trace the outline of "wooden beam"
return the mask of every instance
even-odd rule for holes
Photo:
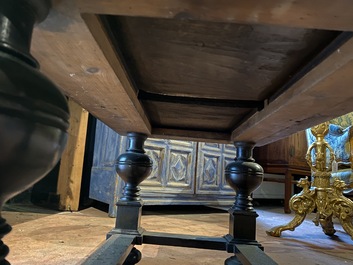
[[[130,16],[134,16],[199,20],[219,22],[229,22],[251,24],[268,24],[295,27],[325,29],[345,31],[353,31],[353,22],[351,11],[353,8],[353,2],[350,0],[338,0],[334,1],[330,0],[315,1],[299,0],[295,1],[289,0],[268,0],[264,1],[254,0],[185,0],[181,1],[169,0],[136,0],[132,1],[128,0],[78,0],[79,6],[82,13],[104,14]]]
[[[134,241],[137,235],[113,234],[92,253],[81,265],[98,265],[102,264],[109,265],[123,265],[125,260],[130,253],[134,246]]]
[[[124,134],[128,131],[152,134],[151,125],[121,64],[116,57],[107,59],[105,55],[115,55],[109,40],[100,41],[98,45],[82,18],[76,1],[55,1],[54,8],[47,19],[35,28],[32,41],[32,54],[41,64],[42,72],[61,87],[64,93],[119,133]],[[353,21],[349,12],[353,4],[348,0],[329,1],[323,0],[319,5],[313,1],[286,1],[270,0],[266,1],[242,0],[227,1],[223,0],[195,1],[190,0],[178,1],[167,0],[131,1],[86,0],[79,1],[81,12],[90,13],[88,22],[92,30],[98,31],[98,36],[106,39],[106,33],[94,13],[108,13],[132,16],[158,17],[246,23],[256,23],[328,29],[353,30]],[[232,132],[232,140],[256,141],[258,145],[263,145],[285,137],[295,132],[346,113],[353,111],[351,86],[353,79],[352,53],[353,42],[349,41],[262,110],[251,117]],[[155,128],[152,135],[160,137],[167,134],[180,138],[207,139],[212,138],[216,141],[226,141],[230,139],[229,134],[208,133],[180,130],[159,129]],[[105,48],[103,53],[101,47]],[[319,102],[325,100],[324,104]]]
[[[353,92],[352,88],[353,80],[353,40],[351,39],[341,46],[336,52],[332,54],[272,102],[267,105],[264,109],[256,113],[251,117],[235,129],[232,134],[232,140],[237,141],[252,141],[256,143],[260,146],[288,136],[298,131],[303,130],[312,126],[339,116],[353,111]]]
[[[123,88],[126,93],[130,99],[133,103],[135,108],[140,114],[146,124],[148,123],[147,117],[144,113],[143,109],[139,102],[138,95],[137,97],[138,91],[133,87],[133,82],[124,66],[121,56],[117,52],[117,47],[112,43],[113,41],[108,34],[107,30],[104,26],[98,15],[86,14],[81,15],[92,34],[92,35],[99,46],[105,57],[111,66],[114,72],[120,81]]]
[[[39,61],[41,67],[41,71],[45,74],[61,88],[66,95],[73,99],[92,114],[107,124],[113,129],[121,134],[125,134],[127,128],[132,131],[150,134],[151,126],[137,99],[137,96],[132,94],[131,91],[126,91],[122,82],[118,78],[85,24],[74,1],[65,0],[56,2],[47,19],[36,27],[33,34],[31,54]]]
[[[66,210],[77,211],[79,207],[80,193],[84,158],[85,146],[87,129],[88,119],[88,112],[72,100],[69,100],[70,118],[70,122],[68,142],[61,159],[58,179],[57,192],[60,196],[59,207],[60,210]]]
[[[174,129],[166,128],[153,128],[151,137],[155,138],[170,139],[178,140],[197,141],[209,142],[224,143],[226,144],[231,142],[231,138],[230,140],[231,134],[229,133],[200,131],[190,130]]]

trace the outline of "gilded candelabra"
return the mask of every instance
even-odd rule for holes
[[[346,183],[338,178],[331,179],[332,163],[335,163],[335,157],[334,152],[330,145],[323,139],[328,132],[328,122],[316,126],[311,129],[312,133],[316,137],[316,141],[309,147],[306,155],[306,159],[312,171],[312,182],[309,181],[307,177],[299,180],[297,186],[303,188],[301,192],[293,196],[290,200],[290,208],[295,214],[294,218],[288,224],[274,227],[266,232],[269,235],[279,237],[284,230],[290,230],[292,231],[302,223],[307,215],[316,209],[316,215],[313,221],[316,226],[320,224],[325,234],[330,236],[334,235],[335,231],[332,220],[333,217],[338,218],[344,229],[353,239],[353,202],[343,195],[343,190],[349,187]],[[330,158],[330,163],[326,162],[327,149],[329,150]],[[312,158],[311,153],[313,149],[315,153],[315,159]]]

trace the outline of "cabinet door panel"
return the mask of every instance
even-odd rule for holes
[[[235,156],[235,151],[233,145],[221,145],[210,143],[198,143],[190,141],[182,141],[162,139],[147,139],[144,149],[152,160],[153,166],[150,176],[140,184],[141,189],[140,194],[146,205],[178,204],[197,204],[228,205],[232,204],[234,192],[226,183],[224,175],[224,171],[226,164],[232,161]],[[110,204],[109,215],[116,216],[116,209],[115,204],[117,200],[122,194],[125,183],[117,175],[115,169],[116,160],[119,155],[125,152],[127,143],[127,138],[116,133],[103,123],[97,120],[93,164],[91,173],[90,198]]]
[[[234,190],[229,186],[225,178],[225,169],[228,164],[234,161],[234,160],[236,156],[236,150],[234,145],[232,144],[225,144],[227,145],[223,145],[223,150],[222,154],[223,158],[223,165],[222,178],[220,190],[223,191],[228,194],[235,194]]]
[[[230,188],[226,182],[225,177],[224,171],[227,164],[233,160],[235,156],[235,148],[231,145],[218,144],[210,143],[199,143],[198,148],[197,179],[196,177],[197,182],[196,193],[199,194],[234,194],[234,191]]]
[[[109,204],[109,214],[113,216],[115,215],[115,205],[118,196],[120,185],[115,168],[116,160],[120,153],[124,151],[125,147],[123,143],[124,139],[118,134],[103,123],[97,119],[96,127],[93,162],[91,172],[91,176],[89,193],[89,197],[92,199]]]
[[[309,166],[308,166],[305,158],[308,147],[306,138],[305,131],[300,131],[288,137],[269,144],[264,146],[254,148],[254,157],[257,163],[263,166],[271,165],[284,166],[295,168],[300,168],[304,169],[309,170]]]
[[[189,141],[179,141],[155,139],[147,139],[145,146],[146,153],[150,156],[154,163],[152,172],[149,178],[141,184],[141,192],[142,196],[147,193],[151,192],[156,193],[171,193],[178,194],[183,193],[190,194],[194,194],[194,185],[196,153],[196,143]]]
[[[155,140],[147,140],[145,144],[145,148],[146,153],[150,158],[151,159],[153,164],[152,167],[152,171],[150,175],[148,177],[141,185],[141,186],[146,187],[158,187],[165,186],[165,181],[163,177],[165,175],[166,151],[166,144],[164,140],[159,140],[153,139]],[[144,187],[143,190],[145,189]]]

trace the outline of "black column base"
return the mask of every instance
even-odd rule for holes
[[[120,231],[120,233],[132,234],[136,234],[136,233],[140,228],[141,219],[143,203],[142,201],[118,201],[117,206],[117,213],[116,224],[114,230],[116,231]]]
[[[254,211],[248,211],[232,210],[232,209],[228,212],[230,213],[229,226],[229,233],[232,237],[237,239],[240,240],[252,241],[256,239],[256,219],[259,215]]]
[[[142,235],[145,230],[140,226],[141,220],[143,201],[119,201],[117,204],[117,211],[116,226],[106,235],[107,239],[114,234],[129,235],[135,235],[134,244],[142,245]]]

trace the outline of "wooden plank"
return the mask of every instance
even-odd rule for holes
[[[153,232],[145,231],[143,234],[143,243],[146,244],[162,245],[167,246],[185,247],[192,248],[210,249],[215,250],[223,250],[223,251],[227,249],[227,240],[223,237],[216,237],[196,235],[181,234],[157,232]]]
[[[118,52],[111,38],[109,38],[107,31],[99,17],[97,15],[81,14],[92,35],[95,39],[100,48],[110,64],[114,72],[119,79],[126,93],[133,102],[135,107],[138,111],[140,113],[144,114],[143,109],[140,104],[137,97],[137,88],[134,88],[133,84],[133,80],[131,80],[125,68],[121,56],[116,52]],[[143,115],[146,123],[148,123],[147,116]]]
[[[147,101],[143,103],[146,110],[150,115],[151,124],[155,127],[162,128],[175,128],[189,130],[195,130],[215,132],[231,132],[232,128],[237,124],[245,117],[252,113],[254,109],[248,108],[241,108],[221,107],[185,104],[158,102]]]
[[[195,20],[202,20],[224,22],[230,22],[252,24],[269,24],[308,28],[327,29],[347,31],[353,31],[353,19],[351,13],[353,6],[352,0],[338,0],[334,1],[328,0],[315,1],[299,0],[295,1],[289,0],[268,0],[264,1],[254,0],[203,0],[198,1],[190,0],[177,1],[173,0],[136,0],[132,1],[126,0],[78,0],[81,12],[86,13],[105,14],[129,16],[172,18]]]
[[[79,207],[80,193],[84,158],[85,146],[87,129],[88,119],[88,112],[72,100],[69,100],[70,118],[70,126],[68,132],[69,135],[67,145],[62,155],[60,166],[58,179],[57,192],[60,196],[59,207],[60,210],[66,210],[77,211]]]
[[[252,141],[256,143],[260,146],[277,140],[320,123],[353,111],[353,91],[351,88],[353,81],[353,39],[348,41],[339,49],[297,82],[290,88],[269,104],[261,111],[255,114],[235,129],[232,134],[232,140],[237,141]]]
[[[182,140],[193,141],[213,142],[220,143],[230,143],[230,133],[200,131],[190,130],[175,129],[159,128],[153,128],[151,137],[157,138],[168,139]]]
[[[188,129],[168,128],[152,128],[152,133],[148,138],[155,138],[175,140],[186,141],[206,142],[213,143],[224,144],[228,144],[232,143],[231,140],[231,132],[222,132],[208,131]]]
[[[336,37],[338,33],[334,31],[329,31],[261,25],[243,25],[231,23],[213,23],[202,21],[183,21],[171,19],[162,19],[139,17],[109,17],[108,21],[112,38],[116,39],[116,43],[124,56],[131,75],[140,90],[157,94],[199,98],[245,100],[263,100],[271,95],[288,80],[288,76],[293,75],[299,68],[308,63],[308,58],[312,58]],[[97,42],[105,42],[103,37],[97,36]],[[105,55],[110,60],[115,60],[111,53]]]
[[[45,74],[61,88],[67,96],[73,98],[76,102],[121,134],[126,134],[126,128],[132,131],[150,134],[150,124],[139,103],[136,96],[126,91],[122,83],[117,77],[80,16],[78,9],[74,1],[66,0],[56,2],[47,19],[36,27],[33,34],[31,54],[38,60],[41,65],[41,71]]]
[[[136,235],[124,235],[114,234],[110,237],[94,252],[81,264],[84,265],[123,265],[125,260],[133,248],[133,243],[135,239]]]
[[[261,250],[258,246],[252,245],[241,244],[237,244],[236,247],[239,252],[235,252],[237,257],[241,263],[241,264],[260,265],[278,265],[278,263],[277,263],[268,256],[266,255],[264,251]]]
[[[129,80],[120,79],[116,76],[117,70],[112,62],[108,61],[81,18],[75,1],[57,1],[49,17],[34,30],[32,45],[32,53],[41,64],[43,72],[63,89],[67,95],[119,133],[124,135],[128,130],[150,134],[152,129],[147,117],[134,92],[128,84]],[[350,87],[352,83],[352,41],[348,41],[344,46],[305,76],[284,93],[233,131],[232,140],[254,141],[261,145],[269,143],[321,122],[352,111],[352,93]],[[351,29],[349,22],[353,21],[350,15],[348,20],[347,13],[353,3],[342,0],[332,3],[325,0],[318,5],[310,1],[298,1],[290,6],[289,1],[282,1],[282,7],[286,6],[280,16],[272,10],[278,1],[233,1],[243,5],[237,6],[229,1],[197,1],[197,5],[192,1],[183,1],[159,0],[143,1],[137,0],[132,3],[125,0],[117,1],[98,1],[86,0],[87,5],[98,13],[111,5],[111,13],[118,8],[128,15],[155,16],[162,17],[170,11],[175,18],[174,9],[179,10],[178,19],[185,12],[185,18],[192,11],[203,19],[208,19],[212,21],[226,21],[231,10],[241,18],[248,12],[257,10],[263,14],[269,11],[272,15],[264,16],[253,22],[297,26],[307,26],[308,19],[304,17],[305,23],[299,25],[300,19],[296,20],[292,23],[290,17],[299,16],[301,7],[308,11],[312,20],[311,27],[326,28],[330,29],[337,28],[337,23]],[[175,132],[172,130],[168,132],[186,139],[190,137],[195,138],[198,134],[193,137],[193,131],[179,130]],[[334,20],[330,11],[339,14]],[[104,35],[104,30],[96,23],[100,32]],[[110,43],[106,41],[105,45],[109,48]],[[159,133],[169,133],[161,129]],[[240,14],[240,10],[244,11],[244,15]],[[82,8],[86,5],[81,1]],[[160,9],[163,3],[165,8]],[[235,22],[230,18],[229,22]],[[326,102],[320,104],[320,100]]]

